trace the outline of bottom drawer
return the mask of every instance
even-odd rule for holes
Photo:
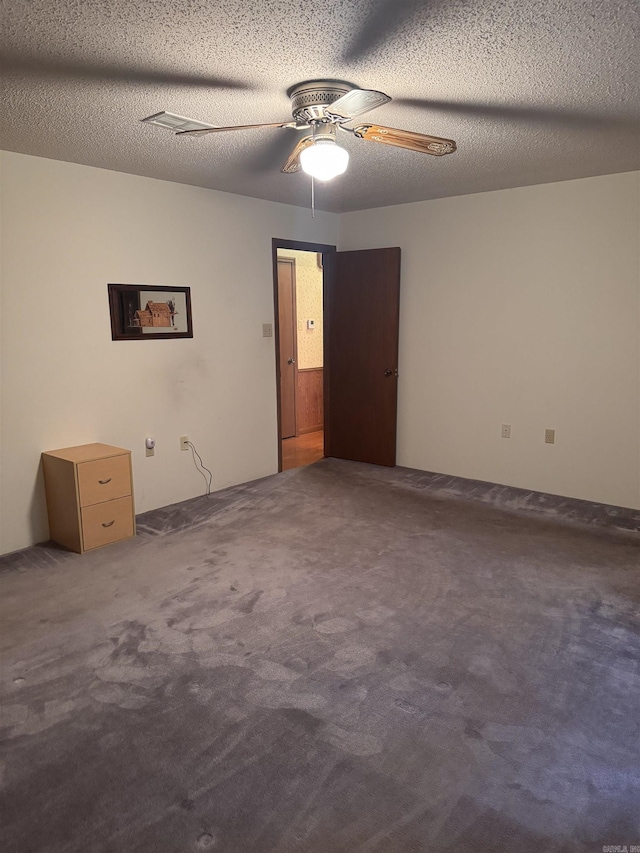
[[[90,550],[115,541],[133,536],[134,532],[132,499],[130,496],[85,507],[81,509],[83,545],[84,550]]]

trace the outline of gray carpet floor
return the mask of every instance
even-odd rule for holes
[[[501,509],[489,492],[460,494],[432,475],[327,459],[310,466],[141,516],[137,538],[80,557],[46,544],[0,559],[1,679],[0,849],[4,852],[214,853],[507,853],[601,853],[603,845],[640,844],[640,557],[638,535],[567,522],[573,513],[535,514],[545,499],[520,499]]]

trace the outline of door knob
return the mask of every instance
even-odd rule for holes
[[[288,364],[291,365],[295,363],[295,361],[294,359],[290,357],[287,361]]]

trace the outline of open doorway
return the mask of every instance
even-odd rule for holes
[[[324,456],[324,415],[323,250],[334,248],[274,240],[274,286],[278,407],[279,471],[311,464]]]
[[[277,252],[278,282],[278,346],[280,353],[281,445],[282,471],[313,463],[324,456],[323,379],[323,285],[322,254],[310,251],[279,248]]]

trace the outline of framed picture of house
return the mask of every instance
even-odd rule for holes
[[[112,340],[140,340],[182,338],[193,338],[190,291],[189,287],[175,287],[150,285],[108,284]]]

